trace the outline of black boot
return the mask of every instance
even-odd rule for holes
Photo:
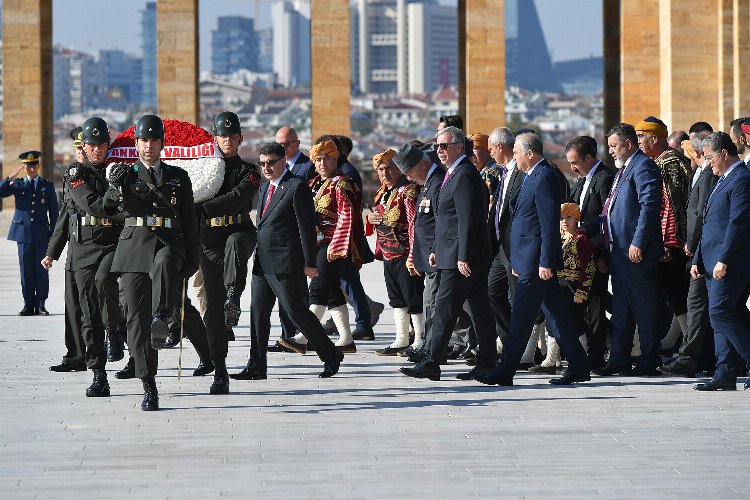
[[[110,397],[110,387],[107,378],[106,371],[102,369],[93,369],[93,383],[86,389],[86,397]]]
[[[214,364],[209,360],[205,360],[201,359],[199,365],[193,373],[193,376],[204,376],[214,371]]]
[[[214,377],[212,385],[210,387],[210,395],[228,394],[229,390],[229,378],[224,360],[214,362],[215,370]]]
[[[135,378],[135,373],[134,360],[131,356],[123,369],[115,373],[115,378],[120,379],[130,379]]]
[[[154,377],[147,377],[142,379],[144,391],[144,398],[141,407],[143,411],[159,411],[159,400],[158,393]]]
[[[225,322],[227,326],[231,328],[237,326],[241,312],[240,301],[241,291],[234,285],[227,286],[227,298],[224,305],[225,317]]]
[[[179,329],[176,331],[173,329],[171,327],[165,343],[165,348],[172,348],[176,346],[180,343],[180,334]]]
[[[120,361],[124,356],[124,343],[122,334],[118,331],[114,330],[106,330],[107,361],[112,362]]]

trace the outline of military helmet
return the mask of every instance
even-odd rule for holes
[[[143,115],[137,122],[135,128],[135,138],[152,139],[159,139],[164,140],[164,125],[160,117],[153,115]]]
[[[213,135],[222,135],[241,134],[242,132],[239,117],[234,113],[230,111],[224,111],[215,116],[213,130]]]
[[[110,140],[110,135],[107,123],[101,117],[91,117],[85,121],[82,127],[82,144],[97,144],[108,143]]]

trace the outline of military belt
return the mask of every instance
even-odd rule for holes
[[[111,219],[103,218],[92,216],[80,216],[80,226],[92,226],[111,227],[117,225]]]
[[[125,220],[125,227],[149,227],[154,228],[161,227],[170,229],[176,226],[174,219],[166,217],[156,216],[147,216],[143,217],[127,217]]]
[[[228,215],[210,218],[205,220],[208,227],[223,227],[235,224],[238,224],[242,222],[242,214],[238,214],[236,215]]]

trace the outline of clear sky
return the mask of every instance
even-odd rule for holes
[[[144,9],[147,0],[112,1],[108,0],[53,0],[53,43],[95,54],[100,49],[121,49],[140,56],[140,11]],[[523,1],[535,1],[545,37],[554,61],[602,55],[602,43],[601,0],[518,0]],[[210,50],[211,30],[215,28],[218,16],[239,15],[253,17],[254,0],[200,0],[200,32],[201,70],[210,70]],[[257,0],[261,28],[268,27],[270,23],[270,0]],[[440,0],[446,4],[456,4],[456,0]]]

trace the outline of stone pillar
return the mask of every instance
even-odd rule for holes
[[[620,50],[621,42],[620,29],[621,21],[620,17],[621,5],[621,0],[603,0],[603,23],[606,28],[603,32],[603,87],[604,95],[603,128],[605,134],[616,124],[620,123],[621,117],[620,93],[621,83],[621,63]]]
[[[734,40],[733,0],[715,0],[720,14],[718,21],[718,53],[716,70],[717,74],[718,106],[718,112],[717,123],[711,123],[715,130],[728,130],[729,124],[733,118],[734,110],[734,77],[735,73],[733,44]]]
[[[3,107],[3,177],[13,173],[20,165],[17,155],[28,150],[38,150],[42,152],[41,173],[45,178],[54,181],[53,138],[53,118],[52,31],[52,9],[51,0],[4,0],[2,5]],[[13,197],[3,199],[3,208],[11,208],[15,205]]]
[[[323,134],[350,135],[350,52],[349,48],[350,38],[349,4],[348,0],[313,0],[311,4],[311,104],[312,140]]]
[[[157,5],[157,91],[158,113],[163,119],[178,119],[195,124],[199,123],[199,89],[198,85],[199,65],[199,27],[198,0],[158,0]]]
[[[734,95],[733,99],[734,107],[732,118],[750,115],[750,3],[746,0],[733,0],[733,64],[734,72],[733,79]]]
[[[660,114],[660,105],[661,97],[658,83],[661,76],[660,67],[659,0],[628,0],[621,3],[620,21],[620,51],[621,85],[620,91],[621,121],[633,124],[647,116]],[[609,28],[605,25],[605,31]]]
[[[459,106],[467,134],[478,132],[489,134],[496,127],[505,125],[505,55],[504,0],[459,0]]]

